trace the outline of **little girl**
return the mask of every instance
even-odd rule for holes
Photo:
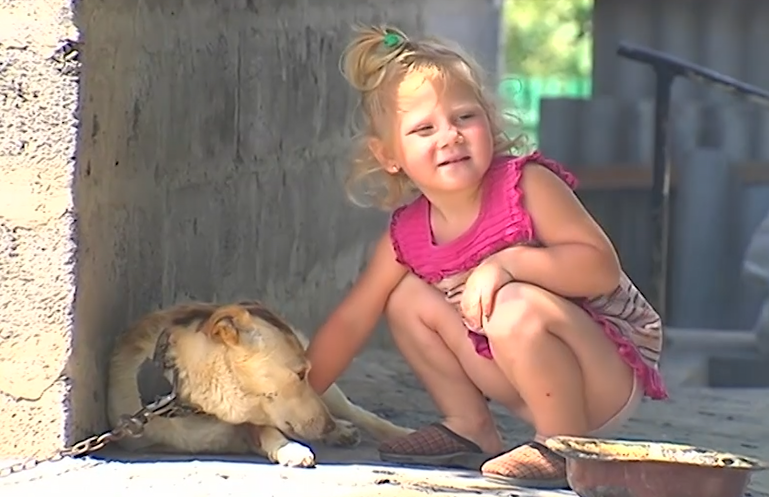
[[[359,94],[363,126],[351,179],[366,180],[369,195],[381,208],[395,208],[387,231],[381,236],[367,268],[312,340],[307,353],[313,366],[308,381],[321,393],[340,375],[368,339],[382,313],[387,317],[395,343],[442,413],[444,420],[380,445],[381,459],[392,462],[479,467],[484,475],[524,487],[566,487],[565,461],[542,444],[547,437],[558,435],[597,435],[616,428],[632,415],[645,396],[660,400],[667,396],[658,368],[662,342],[660,318],[623,272],[613,246],[573,193],[576,181],[562,166],[538,153],[509,155],[521,142],[506,137],[501,118],[481,84],[478,66],[462,53],[436,40],[410,40],[398,29],[371,27],[359,30],[343,57],[344,74]],[[536,437],[524,444],[505,452],[485,397],[495,400],[535,428]],[[414,199],[402,205],[411,192]]]

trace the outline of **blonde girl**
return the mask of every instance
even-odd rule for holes
[[[444,419],[380,446],[381,459],[401,463],[480,467],[483,474],[523,487],[565,487],[565,461],[541,443],[553,435],[596,435],[616,428],[633,414],[644,397],[663,399],[667,394],[658,369],[662,340],[660,318],[623,272],[613,246],[573,193],[577,181],[562,166],[537,152],[514,156],[512,152],[520,143],[505,136],[500,115],[484,89],[477,65],[459,50],[435,39],[413,40],[394,27],[367,27],[359,29],[343,57],[344,75],[360,96],[361,132],[351,174],[351,187],[365,186],[364,195],[381,207],[394,210],[387,230],[381,236],[368,266],[343,300],[316,333],[307,353],[313,366],[308,380],[321,393],[340,375],[367,340],[382,314],[388,321],[395,343],[442,413]],[[494,400],[533,426],[536,434],[531,440],[508,450],[503,445],[484,396]]]

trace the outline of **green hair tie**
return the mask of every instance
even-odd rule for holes
[[[403,42],[403,37],[396,33],[390,32],[384,36],[383,42],[384,46],[390,49],[394,48],[398,46]]]

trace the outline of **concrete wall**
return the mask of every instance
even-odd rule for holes
[[[2,173],[0,209],[0,334],[0,455],[42,454],[103,427],[105,369],[114,335],[142,313],[184,299],[262,298],[311,332],[362,268],[369,242],[385,225],[385,215],[352,207],[340,190],[349,133],[347,122],[354,103],[338,71],[338,60],[353,21],[389,21],[415,34],[423,29],[425,3],[402,0],[269,1],[233,0],[100,1],[32,0],[4,4],[0,25],[0,61]],[[57,64],[46,59],[64,38],[78,38],[82,39],[80,78],[60,72]]]
[[[424,17],[425,24],[424,28],[426,33],[447,38],[455,41],[471,54],[486,71],[489,82],[496,82],[503,69],[504,41],[502,25],[502,0],[449,1],[433,0],[426,2],[427,10]]]
[[[48,59],[64,38],[77,36],[64,1],[0,2],[0,158],[0,427],[0,454],[37,452],[52,449],[65,429],[64,402],[68,394],[67,367],[72,341],[75,266],[73,233],[75,220],[71,190],[74,169],[76,117],[78,89],[76,77],[60,73],[61,66]],[[89,396],[95,381],[86,378],[81,385]]]

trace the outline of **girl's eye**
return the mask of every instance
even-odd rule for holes
[[[424,134],[429,132],[432,130],[432,126],[427,125],[427,126],[418,127],[418,128],[414,130],[414,133]]]
[[[465,113],[467,114],[463,114],[460,116],[460,120],[467,120],[472,118],[476,115],[473,113]]]

